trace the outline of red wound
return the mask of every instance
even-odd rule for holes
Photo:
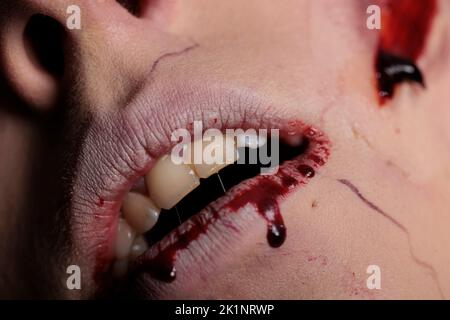
[[[414,61],[420,56],[424,49],[426,42],[437,8],[437,0],[390,0],[385,7],[382,8],[382,25],[380,41],[380,49],[393,55]]]
[[[382,26],[379,43],[378,51],[375,57],[375,65],[377,81],[377,88],[379,97],[380,105],[383,105],[386,99],[393,97],[396,85],[405,82],[415,82],[425,87],[425,84],[422,73],[416,65],[417,60],[424,50],[429,32],[435,15],[437,10],[437,0],[431,0],[419,1],[415,0],[389,0],[382,9]]]

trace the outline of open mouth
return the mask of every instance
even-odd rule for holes
[[[198,148],[202,151],[214,148],[221,151],[220,158],[210,164],[201,161],[196,164],[191,161],[187,164],[175,164],[171,156],[167,154],[161,157],[147,174],[139,180],[125,198],[121,209],[122,217],[119,221],[115,245],[116,261],[113,269],[116,276],[123,276],[130,262],[140,255],[150,246],[156,245],[165,237],[185,222],[193,217],[214,202],[220,202],[221,198],[226,195],[228,190],[240,185],[240,183],[264,173],[268,175],[276,174],[277,168],[270,169],[267,165],[273,165],[274,159],[277,164],[302,156],[308,149],[310,140],[299,133],[291,133],[290,137],[279,142],[279,137],[257,135],[254,130],[251,134],[242,133],[231,138],[222,134],[212,137],[211,142],[199,141],[187,145],[186,149],[193,150],[196,143],[201,144]],[[267,220],[269,232],[268,238],[271,246],[278,248],[283,242],[287,233],[280,214],[270,218],[267,212],[260,213]],[[166,265],[151,266],[147,269],[157,278],[164,281],[173,281],[177,275],[172,262],[166,260]],[[313,176],[314,168],[305,165],[301,168],[307,178]],[[281,183],[294,185],[296,181],[292,179]],[[190,239],[183,239],[183,246],[187,246]],[[203,222],[202,228],[207,226]],[[284,179],[289,179],[287,174]],[[264,164],[271,159],[270,163]]]
[[[330,151],[330,144],[327,138],[321,131],[300,121],[289,119],[283,120],[274,116],[245,118],[246,111],[242,104],[227,104],[225,111],[216,113],[208,109],[210,116],[205,119],[203,110],[199,109],[200,116],[183,117],[183,122],[172,120],[159,139],[155,138],[155,131],[149,131],[146,123],[126,123],[135,117],[121,118],[119,122],[100,122],[102,135],[98,135],[99,129],[94,127],[92,136],[88,135],[83,158],[95,155],[96,166],[90,160],[78,169],[79,181],[75,184],[73,206],[76,236],[82,250],[94,259],[93,277],[99,287],[110,287],[111,279],[126,285],[138,281],[144,276],[147,287],[185,283],[195,270],[199,275],[207,269],[214,268],[215,258],[223,245],[229,246],[246,234],[256,218],[266,224],[266,240],[269,246],[275,248],[282,246],[288,234],[279,205],[290,193],[303,187],[327,161]],[[196,119],[201,119],[206,129],[215,128],[219,133],[212,141],[225,152],[222,161],[210,163],[188,163],[174,164],[171,156],[176,144],[168,138],[173,131],[190,125]],[[257,132],[265,130],[270,133],[265,137],[252,135],[234,136],[229,144],[227,129],[253,130]],[[156,117],[148,107],[138,112],[150,112],[143,119]],[[270,156],[270,161],[261,161],[261,153]],[[209,146],[200,140],[201,151]],[[199,140],[191,140],[190,147],[196,145]],[[248,108],[254,108],[254,103],[249,99]],[[276,136],[269,134],[274,130],[278,131]],[[117,136],[117,144],[110,143]]]
[[[267,168],[258,157],[258,154],[265,153],[272,154],[271,147],[274,143],[271,140],[262,142],[253,146],[249,145],[240,147],[236,149],[240,161],[237,160],[230,164],[224,162],[206,169],[202,164],[200,170],[194,170],[195,174],[200,177],[200,184],[190,192],[173,207],[168,210],[161,210],[160,218],[154,227],[148,231],[145,235],[147,241],[150,246],[157,243],[178,226],[196,214],[200,212],[210,204],[224,196],[227,191],[238,185],[242,182],[260,175],[263,168]],[[281,142],[277,151],[280,163],[293,159],[303,154],[307,149],[309,143],[308,139],[301,140],[297,139],[295,144],[282,141]],[[261,148],[267,148],[262,153]],[[251,160],[256,158],[256,162]]]
[[[315,170],[326,162],[328,155],[328,143],[317,130],[307,127],[301,131],[282,132],[280,138],[246,135],[238,136],[225,148],[227,138],[223,135],[216,136],[213,141],[223,150],[223,161],[212,164],[174,164],[170,156],[166,154],[157,160],[154,166],[132,189],[125,198],[122,208],[122,217],[118,225],[116,241],[116,260],[113,266],[113,272],[116,277],[124,277],[129,269],[134,273],[147,273],[157,281],[168,282],[175,281],[177,276],[176,257],[179,251],[187,249],[191,243],[208,232],[209,226],[248,205],[252,206],[267,225],[267,241],[270,246],[276,248],[282,245],[286,238],[287,232],[279,206],[279,201],[291,191],[304,184],[315,175]],[[268,166],[260,161],[260,154],[277,157],[276,163],[282,164],[262,174]],[[202,141],[202,149],[208,148],[214,143]],[[227,221],[227,226],[231,232],[236,231],[232,223]],[[225,160],[226,151],[233,156]]]

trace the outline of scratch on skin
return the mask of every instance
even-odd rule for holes
[[[356,140],[360,140],[364,142],[369,149],[375,152],[377,152],[377,150],[365,135],[360,132],[355,126],[351,126],[351,129],[353,136]],[[404,170],[398,165],[391,160],[385,160],[386,165],[395,169],[406,179],[409,179],[410,175],[409,173]]]
[[[355,139],[360,140],[362,140],[368,147],[368,148],[373,150],[375,149],[371,143],[366,137],[366,136],[359,132],[359,131],[355,126],[351,126],[352,133]]]
[[[193,42],[195,43],[181,50],[177,51],[168,52],[161,55],[156,59],[153,62],[147,75],[147,78],[149,78],[151,82],[154,79],[151,79],[151,78],[157,67],[160,63],[161,61],[167,58],[181,55],[194,49],[200,46],[198,45],[200,44]],[[127,102],[133,100],[136,95],[142,90],[145,85],[145,82],[141,82],[135,86],[122,104],[127,106]]]
[[[406,234],[409,250],[410,255],[414,262],[423,268],[426,269],[435,282],[439,292],[441,298],[445,299],[442,289],[439,282],[438,275],[436,271],[433,266],[417,257],[413,250],[411,240],[411,236],[409,232],[405,226],[398,221],[365,197],[356,186],[352,184],[349,180],[343,179],[338,179],[337,181],[347,187],[351,191],[365,204],[370,208],[382,216],[393,224],[399,229]]]
[[[159,64],[162,60],[167,58],[181,55],[198,47],[199,45],[198,43],[194,43],[194,44],[187,47],[179,51],[176,51],[165,53],[158,57],[153,63],[149,72],[149,75],[153,74]]]
[[[395,169],[399,171],[398,172],[406,179],[409,179],[410,175],[409,173],[408,173],[404,170],[398,165],[391,160],[387,160],[386,163],[386,165]]]

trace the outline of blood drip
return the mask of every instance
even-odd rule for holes
[[[237,195],[222,208],[232,212],[236,212],[247,205],[252,205],[266,222],[267,226],[267,243],[274,248],[280,247],[285,242],[287,231],[280,210],[279,201],[297,186],[306,183],[315,176],[315,169],[325,164],[329,154],[329,143],[320,132],[308,126],[304,131],[305,138],[310,139],[311,150],[305,154],[305,158],[291,161],[298,163],[295,167],[302,178],[297,179],[284,172],[282,167],[275,176],[260,176],[256,182],[246,191]],[[189,244],[207,231],[208,226],[220,218],[216,210],[212,209],[211,215],[206,222],[198,215],[191,218],[192,224],[189,229],[181,233],[178,229],[174,231],[176,240],[164,245],[155,257],[149,260],[145,260],[137,267],[137,272],[146,272],[156,279],[167,282],[173,282],[176,277],[175,261],[178,252],[187,248]],[[305,163],[309,161],[310,165]]]

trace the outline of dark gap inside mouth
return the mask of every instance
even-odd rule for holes
[[[155,244],[181,224],[219,198],[225,194],[224,188],[227,191],[243,181],[259,175],[264,167],[269,168],[270,164],[265,165],[260,162],[260,158],[255,155],[260,154],[272,155],[271,148],[272,144],[270,140],[262,148],[268,148],[264,150],[244,148],[238,148],[239,159],[246,158],[245,163],[237,162],[222,169],[218,174],[214,174],[205,179],[201,179],[200,186],[195,189],[185,197],[173,208],[169,210],[162,210],[158,222],[145,236],[150,246]],[[297,157],[303,154],[307,151],[309,144],[309,140],[305,138],[299,145],[295,146],[290,145],[284,142],[280,138],[279,145],[279,164]],[[258,161],[249,161],[249,159],[257,159]]]

